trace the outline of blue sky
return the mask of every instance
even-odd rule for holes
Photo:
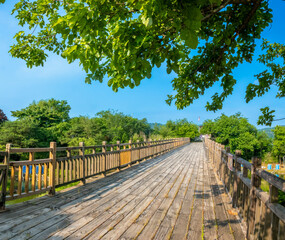
[[[11,120],[11,111],[27,107],[33,101],[52,98],[60,100],[67,100],[71,107],[70,117],[82,115],[92,117],[98,112],[102,110],[114,109],[137,118],[147,118],[149,122],[157,122],[164,123],[168,120],[174,120],[184,118],[199,124],[208,119],[213,119],[224,113],[228,115],[240,112],[255,126],[260,113],[259,108],[267,106],[276,110],[276,118],[285,118],[285,99],[275,99],[276,89],[272,89],[261,98],[257,98],[246,105],[244,98],[246,86],[250,83],[255,81],[254,74],[261,72],[264,68],[255,61],[250,64],[243,64],[233,72],[237,82],[234,93],[226,99],[223,109],[215,113],[206,111],[204,107],[214,92],[220,91],[218,82],[192,105],[184,110],[178,110],[173,106],[168,106],[165,102],[167,95],[173,92],[171,84],[174,74],[168,75],[164,66],[153,69],[152,78],[143,80],[140,86],[134,89],[120,89],[116,94],[105,83],[94,82],[90,85],[84,83],[85,75],[77,63],[69,64],[63,59],[51,53],[44,67],[28,69],[23,60],[12,58],[8,52],[10,47],[13,43],[13,36],[21,29],[14,17],[10,15],[13,5],[18,1],[10,0],[0,7],[0,107]],[[273,24],[263,33],[263,37],[272,42],[284,43],[285,35],[285,26],[284,22],[285,2],[280,0],[269,0],[274,14]],[[285,125],[285,120],[273,124]],[[197,121],[200,116],[200,122]]]

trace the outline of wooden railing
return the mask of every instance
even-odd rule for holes
[[[204,145],[209,159],[213,164],[220,179],[223,183],[229,194],[232,198],[232,205],[239,210],[239,213],[245,222],[247,227],[247,239],[285,239],[285,207],[279,204],[278,205],[279,190],[285,193],[285,180],[282,179],[266,171],[261,169],[261,159],[254,157],[251,163],[241,158],[241,152],[237,150],[234,155],[230,153],[230,149],[207,138],[204,138]],[[262,191],[260,187],[262,179],[269,184],[269,193]]]
[[[90,146],[85,146],[82,141],[78,147],[57,147],[55,142],[51,142],[49,148],[12,148],[12,144],[6,144],[6,152],[0,152],[4,157],[4,164],[0,164],[0,179],[1,191],[0,206],[2,210],[5,209],[5,201],[21,198],[49,191],[49,194],[54,195],[56,187],[69,184],[78,181],[82,181],[85,185],[85,179],[100,174],[105,175],[109,171],[122,168],[144,160],[152,158],[190,142],[189,138],[177,138],[157,141],[120,143],[118,140],[116,144],[107,144],[103,141],[102,145]],[[13,161],[11,155],[20,154],[27,154],[27,160]],[[37,159],[34,157],[39,155],[38,153],[44,154],[49,158],[43,158]]]
[[[6,197],[5,199],[6,193],[6,188],[7,182],[6,184],[7,178],[8,166],[6,164],[2,164],[0,163],[0,196],[0,212],[5,209],[5,203]],[[5,152],[0,152],[0,156],[6,159],[7,153]]]

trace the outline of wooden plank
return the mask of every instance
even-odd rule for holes
[[[166,214],[158,229],[154,238],[157,239],[169,239],[171,236],[174,230],[177,221],[182,209],[182,205],[185,198],[185,196],[189,187],[190,181],[192,177],[193,171],[193,161],[190,165],[188,161],[188,168],[185,176],[182,182],[178,191],[174,196],[170,193],[169,195],[170,199],[173,196],[173,201]],[[186,229],[186,224],[184,224],[184,225]]]
[[[59,185],[60,183],[59,178],[60,180],[60,162],[56,162],[55,171],[55,185]],[[50,171],[50,175],[53,175],[51,173]]]
[[[191,217],[191,213],[193,209],[193,207],[194,199],[193,199],[197,178],[197,170],[196,165],[195,163],[195,167],[193,170],[193,174],[191,178],[191,185],[189,186],[184,198],[184,200],[181,208],[181,212],[178,217],[177,221],[172,233],[171,239],[183,239],[186,235],[188,231],[189,226],[188,225],[188,221],[190,221]]]
[[[259,232],[257,238],[258,239],[262,239],[263,237],[263,236],[265,229],[265,216],[266,212],[265,205],[261,200],[260,202],[260,207],[261,205],[260,212],[260,217]]]
[[[284,239],[285,233],[285,222],[284,222],[280,220],[279,223],[278,238],[278,240],[280,240]]]
[[[41,190],[42,188],[42,164],[39,164],[38,167],[38,189]]]
[[[52,149],[50,148],[11,148],[11,153],[28,153],[43,152],[48,152]]]
[[[46,163],[44,163],[44,188],[47,188],[48,184],[48,170],[47,167],[48,169],[48,164]]]
[[[132,214],[134,218],[134,220],[136,223],[133,223],[130,228],[127,229],[132,229],[132,226],[135,225],[139,226],[139,228],[143,228],[144,226],[144,224],[139,225],[135,224],[138,222],[136,221],[147,221],[148,223],[148,220],[146,220],[147,216],[152,216],[151,211],[148,211],[146,215],[144,214]],[[163,200],[160,201],[160,198],[155,198],[154,204],[150,204],[147,208],[148,209],[153,207],[154,206],[159,206],[159,204],[157,204]],[[162,187],[160,183],[159,186],[159,188],[156,188],[156,191],[152,191],[150,195],[148,196],[155,197],[156,195],[158,190],[163,188]],[[164,195],[169,191],[167,186],[166,188],[165,186],[164,191],[159,192],[159,195]],[[127,227],[122,227],[121,222],[114,230],[114,232],[116,228],[119,232],[123,229]],[[134,232],[131,234],[137,235],[138,232],[141,232],[141,230]],[[128,221],[128,224],[130,224],[130,221]],[[106,235],[106,239],[108,236],[109,235]],[[168,184],[172,185],[171,183]],[[123,222],[122,224],[125,225]],[[114,233],[110,234],[113,235],[113,234]],[[166,185],[168,185],[167,183]]]
[[[65,166],[65,162],[66,161],[60,163],[60,184],[63,184],[64,182],[64,178]]]
[[[204,181],[205,179],[204,188],[204,200],[205,204],[204,211],[204,239],[207,239],[212,240],[217,239],[217,230],[215,214],[212,192],[210,186],[211,182],[210,181],[210,177],[208,165],[211,163],[208,161],[204,161]]]
[[[164,200],[163,201],[157,210],[151,218],[145,228],[143,229],[138,237],[138,239],[150,239],[154,237],[159,227],[159,226],[163,221],[168,211],[180,189],[181,185],[183,182],[185,178],[185,174],[187,173],[187,168],[183,167],[185,168],[181,169],[181,173],[175,178],[170,190],[165,196]]]
[[[237,162],[241,164],[248,169],[251,169],[252,164],[249,162],[239,157],[237,158]]]
[[[163,188],[163,185],[159,184],[160,181],[159,181],[155,184],[159,186],[155,191],[151,191],[150,197],[155,198],[156,195],[159,190]],[[117,228],[119,232],[126,227],[122,227],[121,222],[120,225],[119,223],[117,227],[116,225],[116,230]],[[137,212],[134,216],[134,218],[135,216],[134,221],[142,214],[137,214]],[[166,178],[168,176],[167,172],[166,174]],[[173,172],[176,169],[172,169]],[[164,188],[167,190],[168,192],[168,188]],[[160,192],[160,194],[163,194],[163,192]],[[124,221],[122,224],[126,224]],[[151,205],[150,203],[148,207]],[[94,236],[93,234],[92,232],[92,236]],[[113,232],[111,235],[113,236]],[[136,231],[135,236],[137,233]],[[129,221],[128,221],[129,223],[131,222]],[[108,237],[108,235],[105,236]],[[177,170],[177,165],[176,168]],[[169,168],[168,171],[170,170]],[[114,231],[116,231],[115,229]],[[91,238],[91,235],[90,236]]]
[[[104,209],[103,205],[107,203],[104,202],[106,202],[106,198],[101,200],[104,204],[100,207]],[[129,193],[133,192],[130,190],[132,189],[126,188],[129,192]],[[139,194],[139,192],[140,192],[142,191],[138,191],[141,189],[137,189]],[[93,219],[97,222],[98,222],[97,219]],[[86,211],[84,210],[89,211],[91,211],[87,209],[83,210]],[[145,188],[147,187],[145,186],[141,186]],[[108,215],[109,217],[113,215]],[[113,201],[109,202],[112,203],[112,202]],[[94,206],[91,207],[94,208]],[[112,199],[111,197],[110,199]],[[108,207],[107,205],[106,207]],[[108,211],[110,211],[109,209]],[[38,235],[37,237],[39,237]],[[150,179],[151,181],[151,178]],[[78,218],[78,215],[77,216]],[[69,232],[70,234],[70,231]],[[46,235],[46,232],[45,233]]]
[[[151,162],[153,163],[147,163],[146,162],[147,166],[152,165],[156,165],[156,162]],[[133,174],[137,174],[135,175],[139,174],[136,172],[134,173],[132,173],[127,176],[130,178],[131,178]],[[26,205],[24,204],[22,204],[24,212],[25,210],[26,212]],[[49,206],[49,200],[46,198],[45,198],[47,203]],[[39,199],[34,199],[36,200],[32,200],[35,202],[40,201]],[[142,169],[146,167],[142,166],[141,167],[143,168],[140,168],[142,172],[144,170]],[[173,154],[174,153],[170,153],[166,156],[169,156]],[[123,173],[121,174],[125,176],[126,172]],[[17,216],[19,215],[20,211],[18,211]],[[71,192],[70,195],[73,194],[74,197],[74,193]],[[31,211],[31,208],[28,210]],[[41,201],[41,205],[43,204]],[[0,221],[1,223],[1,218]],[[162,161],[161,159],[160,161]],[[158,165],[157,166],[158,168]],[[82,195],[82,192],[81,193]]]
[[[42,221],[44,221],[44,226],[42,226],[46,228],[50,223],[53,227],[55,222],[62,219],[62,218],[55,217],[59,214],[56,214],[54,215],[51,211],[50,215],[54,217],[52,219],[47,221],[47,214],[44,215],[46,216],[41,216],[42,218],[41,222]],[[80,209],[74,207],[74,204],[70,204],[69,206],[72,211],[70,211],[75,213]],[[35,233],[36,233],[42,229],[43,230],[42,228],[38,229],[33,229],[30,231],[26,231],[26,233],[30,234],[31,237],[32,232]],[[85,206],[82,206],[85,212],[83,213],[88,213],[88,211],[91,211],[87,208],[86,207],[90,204],[85,204]],[[22,223],[21,225],[17,226],[18,227],[17,228],[13,228],[15,231],[18,228],[18,232],[20,228],[21,229],[25,229],[25,225],[24,227]],[[39,221],[39,219],[33,219],[31,223],[25,223],[28,224],[28,225],[32,223],[33,224],[37,224],[37,221]],[[105,199],[100,200],[104,203],[105,201]],[[23,236],[25,236],[25,233],[24,233],[20,235]],[[77,210],[77,211],[74,211],[74,209]],[[65,212],[67,211],[66,209]],[[60,216],[60,211],[59,213]],[[63,220],[65,219],[64,217]]]
[[[14,194],[15,182],[15,167],[12,166],[11,169],[11,174],[10,189],[10,195],[12,198]]]
[[[275,175],[271,173],[261,169],[257,169],[256,172],[256,174],[265,180],[270,184],[274,186],[280,190],[284,192],[285,192],[285,180],[276,176]]]
[[[215,214],[217,225],[217,231],[218,239],[225,239],[225,240],[234,238],[230,230],[229,221],[225,212],[225,210],[223,204],[223,200],[221,196],[222,192],[220,192],[220,185],[222,188],[222,184],[221,182],[217,182],[216,178],[213,172],[211,170],[211,188],[213,196],[214,205],[215,209]]]
[[[261,200],[259,199],[257,199],[256,206],[255,214],[254,231],[254,239],[258,239],[258,237],[260,233],[261,223],[260,219],[261,215]]]
[[[32,200],[34,204],[23,206],[17,216],[16,209],[5,216],[14,216],[5,219],[5,223],[0,225],[0,231],[3,235],[13,239],[23,239],[28,236],[32,239],[40,239],[49,237],[58,239],[65,238],[71,238],[76,239],[84,237],[110,239],[122,238],[133,239],[137,235],[142,238],[146,229],[153,230],[148,233],[152,238],[161,239],[173,237],[179,220],[183,218],[182,210],[186,210],[184,218],[189,210],[188,206],[192,204],[191,199],[194,189],[194,183],[199,172],[193,170],[194,164],[202,164],[199,171],[204,175],[205,162],[201,161],[201,150],[202,144],[193,144],[178,151],[174,151],[151,162],[146,162],[124,171],[116,173],[101,179],[94,184],[87,184],[81,187],[75,187],[70,191],[66,191],[51,198],[44,197],[43,200]],[[206,180],[202,177],[201,185],[203,200],[206,195]],[[186,220],[184,226],[188,225]],[[223,235],[219,238],[225,239]]]
[[[272,214],[269,208],[265,206],[264,211],[264,217],[265,221],[264,222],[264,228],[263,237],[262,235],[261,239],[271,239],[272,234],[271,229],[271,214]]]
[[[40,194],[48,191],[49,190],[50,190],[49,186],[47,189],[37,190],[34,191],[36,192],[29,191],[29,193],[22,192],[20,195],[16,194],[13,195],[13,197],[9,196],[7,196],[7,201],[18,199],[28,197],[34,195]]]
[[[113,236],[119,237],[120,236],[124,233],[134,221],[137,220],[138,216],[140,216],[149,206],[158,195],[158,194],[162,194],[161,189],[164,189],[162,188],[161,188],[160,184],[158,184],[158,188],[156,188],[156,191],[151,191],[151,194],[149,195],[148,196],[153,199],[149,204],[143,206],[146,206],[137,210],[136,208],[135,212],[129,214],[127,218],[126,216],[126,223],[125,221],[121,221],[114,229],[106,234],[103,239],[107,239]],[[162,204],[166,201],[171,202],[172,200],[168,198],[168,200],[164,199],[162,202]],[[144,233],[143,236],[147,237]],[[161,208],[161,205],[158,207]],[[166,187],[166,191],[168,190]],[[178,172],[180,172],[179,169]],[[141,232],[141,231],[142,230],[138,231]]]
[[[26,165],[25,168],[26,166],[25,179],[25,193],[28,193],[29,191],[29,166]]]
[[[196,186],[196,188],[194,192],[194,202],[193,209],[191,215],[189,227],[186,238],[189,239],[193,238],[194,239],[201,239],[202,237],[202,231],[203,219],[202,215],[204,210],[204,203],[203,182],[203,164],[201,164],[202,161],[200,160],[198,172],[198,176]]]
[[[18,187],[17,194],[20,195],[21,195],[22,191],[22,166],[19,166],[18,169]]]
[[[53,223],[52,221],[51,223]],[[74,210],[74,207],[73,208]]]
[[[32,165],[32,177],[31,181],[32,179],[31,184],[31,188],[32,192],[35,192],[36,188],[36,165],[34,165],[36,164]]]
[[[39,159],[41,160],[28,161],[30,160],[22,161],[10,161],[10,166],[21,166],[28,165],[26,166],[37,164],[39,164],[51,162],[51,159]]]

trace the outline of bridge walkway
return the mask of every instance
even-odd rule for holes
[[[0,214],[0,239],[118,239],[213,239],[245,239],[241,223],[235,212],[231,207],[230,201],[221,183],[217,180],[211,165],[206,158],[202,143],[192,143],[151,160],[145,161],[132,167],[86,184],[61,191],[53,197],[46,196],[28,201],[24,203],[8,206],[9,211]]]

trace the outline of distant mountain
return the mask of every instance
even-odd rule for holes
[[[273,126],[272,128],[268,128],[258,129],[258,131],[264,131],[270,138],[274,138],[274,133],[271,131],[275,128]]]
[[[153,130],[155,125],[156,124],[160,127],[161,126],[165,124],[158,123],[149,123],[150,126]]]
[[[264,131],[269,137],[270,138],[274,138],[274,133],[271,131],[275,128],[274,127],[272,128],[267,128],[259,129],[257,130],[261,132]]]

